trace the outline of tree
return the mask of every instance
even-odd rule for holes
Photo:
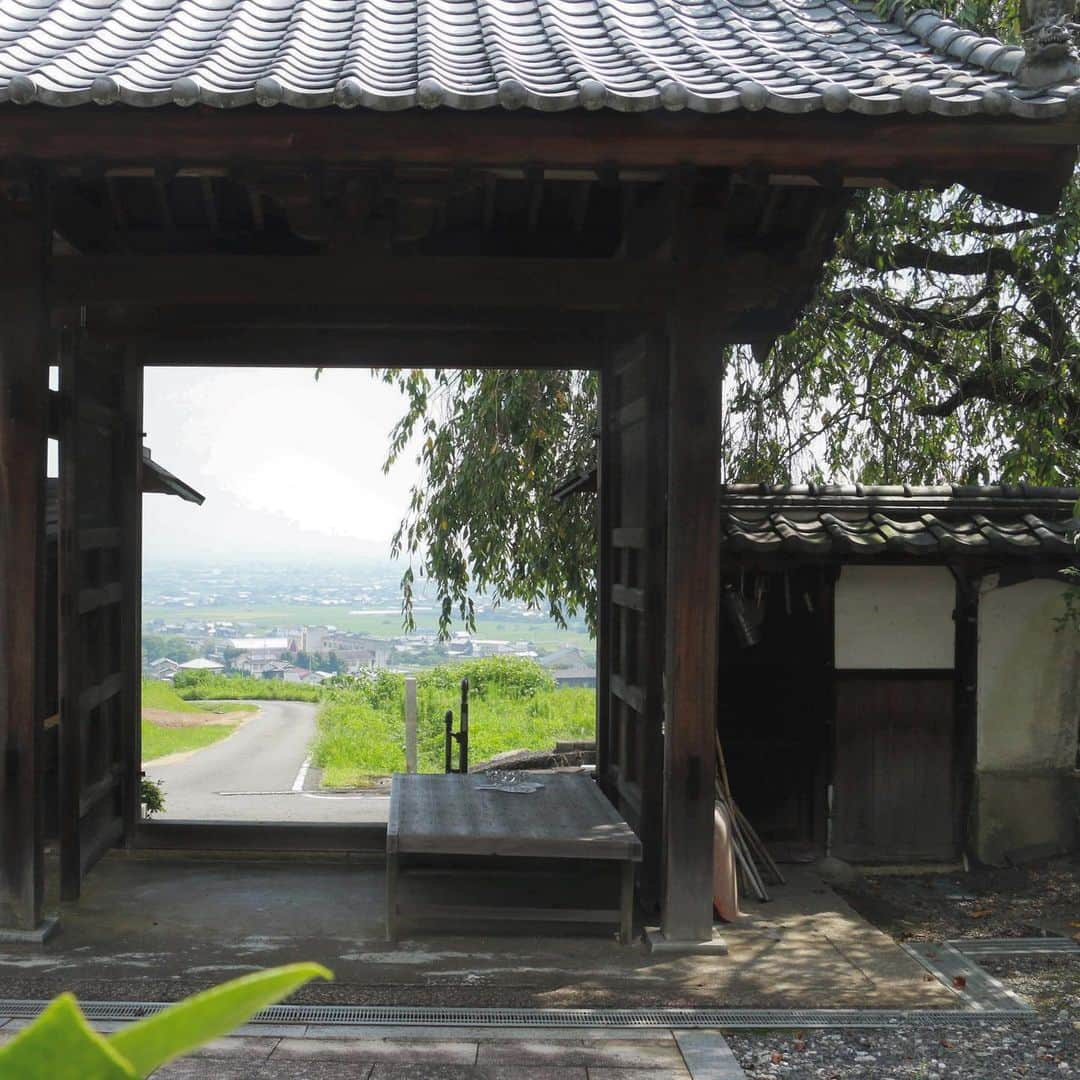
[[[763,357],[743,347],[717,351],[717,362],[726,364],[723,476],[730,481],[992,482],[1073,483],[1080,471],[1080,178],[1075,174],[1058,213],[1038,215],[1011,210],[958,187],[942,192],[869,191],[856,197],[816,298],[794,328]],[[387,469],[418,434],[421,475],[392,548],[411,560],[402,581],[405,622],[409,627],[416,567],[437,586],[444,634],[455,613],[474,626],[472,597],[480,592],[544,607],[557,622],[581,610],[592,621],[595,603],[595,498],[582,495],[558,504],[550,495],[557,482],[595,458],[596,379],[587,372],[383,371],[382,377],[400,387],[408,405],[393,434]],[[1020,0],[946,0],[945,13],[1014,40],[1022,33]]]
[[[152,662],[158,659],[167,658],[182,663],[194,658],[197,654],[196,650],[187,644],[184,638],[176,636],[169,636],[153,634],[144,634],[142,638],[142,650],[147,662]]]
[[[402,580],[404,620],[410,630],[414,563],[437,585],[441,604],[440,628],[445,634],[456,612],[469,628],[475,628],[473,595],[483,592],[496,603],[512,598],[546,609],[558,623],[582,611],[591,619],[595,554],[594,509],[590,498],[556,503],[549,492],[569,473],[593,461],[595,450],[597,378],[594,372],[550,371],[385,371],[385,380],[397,384],[407,399],[407,410],[392,432],[386,470],[418,435],[422,479],[412,490],[408,512],[391,542],[394,555],[407,554],[411,562]]]

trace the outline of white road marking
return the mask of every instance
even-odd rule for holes
[[[292,786],[292,791],[296,793],[303,792],[307,776],[311,763],[311,758],[307,756],[301,766]]]

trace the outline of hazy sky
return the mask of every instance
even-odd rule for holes
[[[411,449],[387,477],[381,470],[390,429],[404,410],[402,395],[364,371],[326,371],[317,383],[312,370],[146,368],[144,439],[155,460],[207,497],[201,507],[162,494],[144,497],[144,556],[149,559],[193,557],[388,557],[390,539],[407,505],[409,490],[417,474]]]

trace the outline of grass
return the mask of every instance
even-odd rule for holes
[[[206,710],[183,699],[170,684],[159,680],[143,678],[142,683],[142,708],[147,709],[159,709],[171,712],[184,713],[198,713]]]
[[[499,659],[436,668],[418,675],[418,752],[420,772],[440,772],[443,768],[443,715],[452,707],[457,722],[459,707],[458,682],[466,672],[475,691],[470,697],[470,762],[478,762],[504,751],[523,749],[550,750],[559,739],[591,739],[595,732],[595,690],[580,688],[555,689],[548,673],[527,661],[508,662]],[[313,763],[322,769],[324,787],[364,786],[371,778],[404,770],[404,688],[402,676],[385,673],[370,687],[351,691],[332,691],[319,714],[312,750]],[[494,672],[496,677],[484,682],[484,671]],[[509,679],[498,678],[512,668]]]
[[[321,700],[322,694],[319,687],[240,675],[204,675],[191,682],[178,686],[175,691],[185,703],[195,700],[231,701],[244,699],[259,700],[283,700],[317,702]],[[230,707],[226,706],[216,711],[230,711]],[[208,711],[214,711],[213,706],[207,706]]]
[[[161,725],[144,716],[142,720],[142,758],[144,762],[171,754],[200,749],[222,739],[234,730],[237,724],[196,724],[176,727]],[[231,702],[196,705],[180,697],[174,688],[166,683],[151,679],[142,679],[142,704],[144,709],[153,709],[171,713],[209,715],[257,711],[257,706]]]
[[[183,727],[164,727],[145,719],[142,723],[142,759],[144,763],[172,754],[191,751],[204,748],[224,738],[235,730],[237,724],[212,724]]]

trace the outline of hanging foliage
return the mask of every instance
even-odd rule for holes
[[[762,357],[747,349],[718,350],[718,360],[726,364],[723,477],[729,481],[992,482],[1075,483],[1080,472],[1080,181],[1075,175],[1057,214],[1039,215],[1012,210],[957,187],[940,192],[869,191],[856,197],[817,296],[794,329]],[[389,371],[382,376],[402,389],[408,408],[396,427],[387,465],[397,459],[414,433],[421,435],[421,477],[392,547],[411,559],[403,581],[403,608],[409,626],[415,572],[426,574],[438,589],[444,633],[456,614],[473,627],[472,597],[482,593],[545,608],[558,621],[581,611],[592,621],[595,603],[595,498],[584,495],[559,503],[550,494],[559,481],[595,458],[596,378],[592,373],[484,371],[443,372]],[[940,7],[959,21],[1017,42],[1026,23],[1021,0],[949,0]]]

